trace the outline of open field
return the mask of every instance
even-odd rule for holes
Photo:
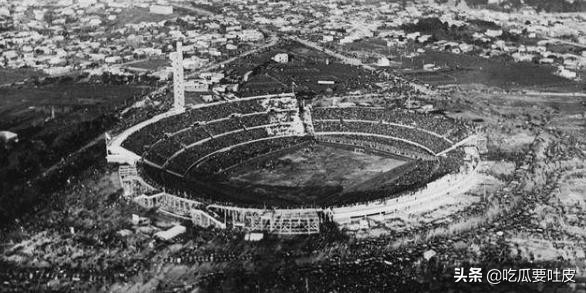
[[[226,201],[244,205],[263,203],[267,205],[284,207],[291,206],[308,206],[327,203],[332,204],[342,199],[349,202],[364,200],[359,197],[362,193],[367,193],[371,196],[381,196],[386,193],[380,192],[380,188],[394,186],[393,182],[407,171],[412,169],[407,160],[364,154],[358,154],[348,150],[320,145],[315,145],[307,147],[295,148],[288,152],[279,152],[249,161],[231,170],[229,176],[203,181],[197,178],[187,178],[188,189],[200,193],[204,191],[213,200],[217,202]],[[364,184],[374,179],[377,184]],[[351,193],[346,197],[346,191]]]
[[[317,58],[321,60],[324,60],[329,56],[323,53],[304,46],[296,42],[290,41],[281,41],[276,45],[263,50],[255,54],[246,56],[226,65],[226,70],[228,71],[233,70],[235,75],[243,75],[247,72],[267,62],[270,62],[273,56],[280,53],[287,53],[300,58]]]
[[[206,198],[215,202],[227,202],[242,206],[263,204],[268,206],[281,207],[331,205],[364,201],[392,195],[408,189],[417,187],[429,180],[435,174],[426,174],[426,176],[414,176],[413,172],[418,171],[420,167],[412,161],[397,157],[386,157],[355,152],[345,149],[316,144],[309,146],[301,145],[253,159],[231,169],[229,173],[207,177],[187,177],[178,181],[176,177],[162,173],[157,169],[145,169],[152,180],[162,180],[168,184],[176,184],[190,193],[196,193],[200,199]]]
[[[376,82],[380,81],[378,76],[360,67],[340,63],[334,58],[326,54],[293,41],[286,41],[274,47],[267,49],[252,57],[241,58],[225,67],[232,76],[242,77],[250,71],[249,80],[243,83],[239,91],[242,96],[249,96],[287,91],[291,92],[292,88],[297,92],[334,93],[372,87]],[[290,61],[282,65],[270,59],[278,53],[287,53]],[[318,84],[318,81],[330,81],[335,84]]]
[[[170,15],[163,15],[150,13],[148,9],[144,8],[136,8],[131,8],[125,9],[120,13],[114,23],[114,26],[123,26],[127,24],[136,24],[142,22],[158,22],[173,19],[181,15],[176,12]]]
[[[5,68],[0,68],[0,86],[9,85],[15,82],[19,82],[24,80],[37,77],[42,77],[46,75],[42,72],[27,68],[11,69]]]
[[[85,116],[89,113],[99,114],[120,106],[149,91],[149,87],[126,85],[106,85],[65,83],[40,87],[0,88],[0,116],[0,128],[17,130],[26,128],[34,124],[40,123],[49,116],[53,108],[57,115],[83,110]]]
[[[271,162],[269,168],[249,171],[243,168],[231,180],[265,185],[299,187],[319,185],[341,186],[343,190],[349,189],[375,176],[405,164],[407,162],[396,159],[354,152],[321,145],[317,145],[311,148],[305,148],[289,154],[284,155]]]
[[[294,90],[300,92],[306,91],[324,94],[329,93],[336,93],[371,87],[381,80],[376,76],[361,68],[350,65],[338,63],[315,62],[304,60],[297,60],[293,59],[289,64],[283,64],[269,63],[261,68],[249,78],[248,82],[244,83],[240,91],[243,96],[290,91],[293,83],[294,85]],[[333,82],[333,84],[318,84],[318,81],[326,81]]]
[[[116,110],[131,104],[145,92],[149,91],[149,87],[125,85],[84,84],[64,81],[45,86],[35,87],[29,86],[0,88],[0,130],[8,130],[18,133],[19,143],[0,151],[0,202],[0,218],[4,224],[9,224],[15,216],[26,210],[30,211],[40,200],[36,197],[41,197],[54,188],[63,186],[63,181],[68,180],[67,175],[60,173],[59,178],[43,177],[47,170],[69,158],[76,158],[77,162],[71,164],[73,169],[80,167],[87,167],[88,161],[95,160],[96,156],[103,158],[103,144],[98,137],[117,123]],[[71,155],[77,150],[92,141],[91,150],[96,152],[84,153],[81,159]],[[31,183],[35,184],[33,189]]]
[[[403,59],[403,73],[408,77],[420,80],[434,85],[451,84],[467,84],[476,83],[508,89],[535,89],[566,92],[579,92],[584,90],[583,84],[559,77],[552,73],[556,70],[552,66],[529,63],[516,63],[511,60],[506,60],[502,58],[494,58],[488,59],[462,54],[440,53],[427,53],[411,59]],[[432,64],[450,69],[437,72],[425,72],[421,70],[424,64]]]

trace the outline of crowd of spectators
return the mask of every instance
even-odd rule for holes
[[[276,123],[284,123],[292,121],[292,116],[288,115],[279,115],[280,119],[275,119],[271,113],[254,113],[245,115],[233,115],[229,117],[209,122],[195,123],[190,127],[179,131],[175,134],[163,138],[155,143],[148,151],[147,159],[158,164],[162,164],[170,157],[181,149],[190,145],[206,139],[214,139],[215,136],[224,135],[229,132],[244,130],[258,126]]]
[[[218,103],[195,108],[187,109],[185,113],[175,115],[162,119],[143,128],[129,136],[124,142],[123,146],[136,153],[141,154],[151,146],[168,135],[193,126],[199,122],[212,121],[227,118],[232,115],[237,114],[262,113],[269,111],[262,103],[263,99],[249,99],[245,100],[235,100]]]
[[[340,144],[350,146],[352,146],[380,151],[388,154],[415,159],[422,159],[429,158],[432,156],[415,145],[404,142],[399,140],[376,136],[360,135],[347,133],[349,134],[327,135],[318,135],[318,140],[327,142]]]
[[[212,173],[222,172],[229,168],[243,163],[260,156],[297,146],[304,143],[311,141],[311,138],[307,136],[294,136],[290,137],[275,137],[274,139],[258,141],[236,147],[224,152],[216,153],[210,156],[197,167],[193,169],[193,173],[214,174]]]
[[[432,152],[437,153],[449,148],[451,144],[443,139],[420,130],[407,128],[391,124],[387,124],[374,122],[363,122],[343,120],[331,121],[326,121],[314,120],[313,123],[315,133],[326,132],[342,132],[365,133],[377,134],[382,135],[400,138],[409,141],[417,143],[431,150]]]
[[[317,107],[312,110],[313,120],[355,120],[380,121],[399,124],[420,129],[434,133],[438,136],[445,137],[454,141],[458,141],[466,137],[466,128],[463,122],[449,118],[443,115],[433,114],[426,114],[413,112],[402,109],[396,109],[369,107]]]
[[[405,190],[420,187],[431,179],[457,170],[462,159],[443,162],[444,158],[434,160],[420,148],[409,143],[389,138],[364,135],[353,135],[351,132],[392,136],[415,142],[430,148],[435,153],[450,147],[449,141],[428,129],[420,128],[420,124],[438,126],[432,130],[437,131],[453,122],[442,115],[423,115],[381,108],[315,108],[313,113],[314,117],[314,128],[317,133],[334,131],[348,132],[347,135],[328,136],[329,140],[341,140],[337,143],[382,151],[411,158],[418,159],[403,176],[396,176],[398,179],[384,188],[380,186],[370,192],[348,193],[342,203],[369,201],[376,198],[381,198],[381,194],[398,194]],[[187,127],[172,135],[167,133],[147,151],[145,158],[177,174],[189,174],[194,177],[201,178],[215,174],[265,154],[289,148],[309,141],[310,137],[281,137],[268,140],[254,141],[260,139],[272,136],[268,128],[259,126],[275,123],[291,122],[294,116],[290,114],[291,109],[280,111],[255,112],[241,115],[239,110],[234,113],[224,113],[222,118],[206,122],[194,122],[195,118],[180,118]],[[175,182],[164,186],[175,186],[178,193],[193,192],[191,183],[180,182],[180,178],[168,178],[173,176],[167,173],[164,177],[154,176],[168,183]],[[283,103],[279,100],[253,99],[255,103],[263,108],[288,107],[291,103]],[[185,117],[193,117],[193,111],[207,109],[235,111],[231,108],[225,108],[224,102],[213,106],[191,109]],[[405,127],[382,122],[389,122],[405,125]],[[172,123],[175,116],[170,119],[166,123]],[[203,190],[198,184],[196,190]],[[209,195],[216,191],[208,190]],[[256,163],[263,164],[261,159]]]
[[[195,163],[204,157],[214,152],[237,144],[268,137],[267,129],[263,127],[259,128],[256,128],[235,132],[228,135],[219,136],[201,143],[193,146],[180,153],[170,161],[167,166],[168,169],[181,174],[185,173],[191,165]]]
[[[439,174],[436,172],[439,161],[415,160],[406,164],[380,175],[369,181],[372,186],[372,189],[348,192],[343,194],[335,200],[337,205],[343,205],[367,203],[374,200],[384,200],[397,197],[403,195],[402,192],[408,191],[412,192],[424,186],[428,182],[445,174]]]
[[[120,120],[112,132],[117,133],[139,123],[171,109],[172,105],[172,100],[168,98],[170,93],[167,86],[164,86],[157,90],[151,93],[145,97],[143,97],[143,101],[137,102],[143,106],[138,106],[136,104],[122,111],[120,115]]]

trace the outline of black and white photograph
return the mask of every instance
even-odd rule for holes
[[[0,0],[0,292],[171,292],[430,293],[586,293],[586,0]]]

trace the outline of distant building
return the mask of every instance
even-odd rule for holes
[[[122,58],[119,56],[109,56],[104,59],[105,62],[111,64],[115,63],[119,63],[122,62]]]
[[[190,80],[185,82],[185,91],[188,92],[208,92],[209,88],[209,85],[206,83],[201,82],[193,80]]]
[[[288,55],[289,54],[284,53],[281,53],[277,54],[271,59],[279,63],[288,63],[289,60]]]
[[[424,64],[423,66],[423,70],[428,71],[436,71],[437,69],[435,64]]]
[[[186,227],[185,227],[181,225],[176,225],[170,229],[165,231],[158,232],[154,234],[155,237],[164,241],[167,241],[172,239],[177,236],[186,232]]]
[[[246,241],[250,241],[254,242],[262,240],[264,238],[264,234],[260,232],[250,232],[245,235],[245,239]]]
[[[377,66],[385,67],[390,66],[390,61],[389,59],[385,57],[381,57],[377,62]]]
[[[71,72],[72,69],[71,66],[55,66],[57,67],[52,67],[43,69],[43,72],[50,76],[60,76],[65,75]]]
[[[322,42],[330,42],[334,41],[334,37],[330,35],[324,35],[322,39]]]
[[[503,33],[503,31],[499,29],[495,30],[488,29],[485,33],[486,36],[493,37],[498,37],[502,35]]]
[[[213,102],[213,96],[211,95],[202,95],[201,97],[204,102],[209,103]]]
[[[563,66],[559,66],[557,71],[554,73],[557,75],[564,78],[572,80],[577,78],[577,74],[576,72],[565,69]]]
[[[319,80],[317,83],[321,85],[334,85],[335,83],[335,81],[325,80]]]
[[[510,56],[517,62],[530,62],[532,61],[534,57],[533,54],[518,53],[514,53]]]
[[[10,10],[8,8],[4,7],[0,7],[0,16],[10,16]]]
[[[150,8],[150,13],[157,14],[168,15],[173,13],[173,8],[172,6],[156,5],[151,5]]]
[[[263,39],[264,37],[264,35],[259,31],[251,29],[247,30],[242,30],[239,34],[240,39],[243,41],[259,41]]]

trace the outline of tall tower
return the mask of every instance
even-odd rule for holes
[[[174,102],[173,106],[175,110],[183,110],[185,105],[184,86],[183,56],[182,49],[182,43],[177,41],[176,46],[176,52],[170,53],[170,58],[172,63],[173,71],[173,84],[174,98]]]

